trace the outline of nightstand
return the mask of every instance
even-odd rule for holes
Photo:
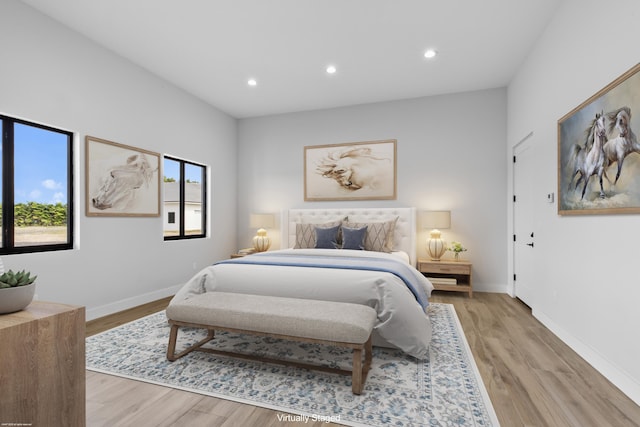
[[[472,263],[465,261],[448,261],[446,260],[434,261],[423,259],[418,259],[418,270],[428,278],[434,278],[431,281],[436,290],[440,290],[462,292],[468,292],[470,299],[473,295],[472,284]]]
[[[236,258],[240,258],[245,256],[248,254],[235,253],[233,254],[231,254],[230,257],[231,259]]]
[[[230,258],[239,258],[256,253],[258,253],[256,251],[251,248],[244,248],[246,249],[241,249],[236,252],[237,253],[230,254]]]

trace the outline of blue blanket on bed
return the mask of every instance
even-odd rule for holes
[[[247,264],[326,268],[378,271],[391,273],[400,278],[414,295],[424,310],[428,304],[428,297],[420,281],[425,279],[419,272],[408,265],[398,260],[382,258],[378,258],[320,255],[302,255],[287,253],[270,253],[266,252],[243,257],[220,261],[215,264]]]

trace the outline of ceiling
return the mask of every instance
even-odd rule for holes
[[[561,0],[180,0],[21,0],[29,5],[127,59],[236,118],[242,118],[502,87],[508,84],[553,15]],[[427,60],[423,55],[428,48],[437,49],[438,56]],[[331,63],[338,71],[331,76],[324,71]],[[258,82],[253,88],[246,83],[251,77]]]

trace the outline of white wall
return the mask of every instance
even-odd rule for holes
[[[478,290],[506,291],[506,213],[503,205],[507,179],[504,164],[504,146],[506,139],[506,89],[490,90],[324,110],[239,120],[238,227],[238,247],[250,246],[255,230],[249,229],[249,214],[253,212],[279,212],[286,208],[356,206],[367,207],[414,206],[419,209],[452,210],[452,229],[442,231],[444,240],[459,240],[470,249],[464,255],[474,262],[474,284]],[[397,160],[398,198],[392,201],[325,202],[304,202],[303,173],[304,146],[377,140],[397,139]],[[425,247],[426,231],[419,231],[418,257],[426,256]],[[275,249],[280,247],[279,230],[268,230]]]
[[[537,291],[533,311],[535,316],[562,338],[634,400],[640,404],[640,343],[638,339],[640,286],[638,270],[638,240],[640,236],[640,215],[557,216],[557,206],[546,203],[546,193],[556,192],[557,172],[557,120],[637,63],[637,42],[640,38],[640,3],[636,0],[611,0],[605,3],[595,1],[565,0],[508,89],[508,135],[507,158],[511,155],[513,146],[532,130],[537,159],[534,204],[536,242],[534,275]],[[640,133],[640,112],[633,112],[632,127],[636,134]],[[513,208],[508,202],[509,220]],[[509,268],[511,274],[512,260],[510,256]],[[509,189],[513,185],[509,175]]]
[[[17,1],[5,0],[0,3],[0,34],[3,56],[0,72],[0,112],[76,132],[76,250],[19,255],[2,256],[6,268],[27,268],[39,275],[36,292],[39,299],[87,306],[90,318],[167,295],[196,271],[215,260],[224,258],[235,249],[235,225],[236,121],[228,116],[176,88]],[[210,214],[214,226],[212,233],[215,238],[173,242],[163,242],[162,218],[120,218],[88,217],[84,216],[84,138],[86,134],[203,163],[211,167],[212,200]]]

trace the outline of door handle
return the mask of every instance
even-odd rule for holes
[[[533,242],[531,243],[527,243],[527,246],[534,247],[534,243]]]

